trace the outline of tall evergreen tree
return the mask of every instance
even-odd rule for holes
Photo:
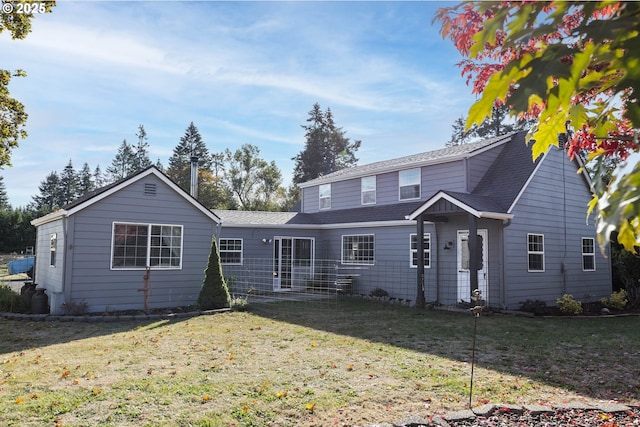
[[[138,139],[138,142],[134,149],[133,164],[133,174],[152,165],[152,163],[149,157],[149,146],[148,142],[147,134],[142,124],[140,124],[136,135]]]
[[[105,176],[104,175],[101,170],[100,166],[99,165],[94,169],[93,176],[93,180],[95,188],[100,188],[104,186],[106,182]]]
[[[297,184],[355,165],[358,160],[355,155],[362,142],[358,140],[352,142],[345,136],[346,132],[336,126],[330,108],[323,112],[319,104],[315,103],[307,119],[308,125],[302,125],[306,132],[305,136],[306,140],[304,150],[291,159],[295,161],[293,182]]]
[[[32,201],[30,205],[30,210],[43,214],[52,212],[53,210],[62,206],[60,190],[60,178],[57,172],[53,171],[39,184],[39,195],[32,196]]]
[[[109,181],[114,182],[124,178],[135,172],[134,167],[135,169],[134,153],[132,147],[127,142],[125,138],[120,145],[110,167],[107,167],[106,171]]]
[[[184,135],[180,139],[179,144],[174,148],[172,156],[169,158],[168,167],[166,171],[167,175],[183,189],[186,191],[190,191],[191,161],[191,157],[194,156],[198,157],[198,167],[207,171],[211,171],[212,159],[210,154],[196,126],[192,121],[187,128]]]
[[[75,171],[70,159],[69,162],[62,172],[60,176],[60,198],[59,203],[61,207],[75,200],[78,196],[78,178]]]
[[[93,175],[87,163],[85,163],[77,176],[77,191],[79,197],[89,192],[93,191],[96,187]]]
[[[4,182],[4,177],[0,175],[0,211],[8,210],[11,208],[8,200],[8,196]]]
[[[461,145],[469,142],[470,138],[472,137],[473,129],[468,132],[466,131],[465,118],[461,116],[456,120],[452,126],[452,134],[450,140],[446,143],[446,147],[451,147]]]

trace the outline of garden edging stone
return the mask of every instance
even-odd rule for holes
[[[462,421],[471,421],[478,417],[488,417],[498,409],[507,413],[522,413],[526,411],[533,415],[539,415],[545,413],[551,414],[559,410],[577,410],[586,411],[595,410],[604,413],[613,413],[630,411],[631,407],[623,404],[606,402],[593,405],[588,405],[581,403],[574,403],[558,404],[553,407],[544,405],[528,405],[498,404],[487,404],[469,409],[454,411],[441,415],[434,415],[426,419],[422,417],[415,416],[392,423],[387,423],[368,425],[364,427],[451,427],[451,423]]]

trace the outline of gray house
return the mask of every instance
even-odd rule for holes
[[[591,197],[588,175],[578,172],[580,164],[569,160],[562,148],[553,148],[534,163],[525,141],[525,132],[520,132],[483,141],[345,169],[302,184],[302,203],[300,212],[283,213],[214,211],[223,222],[218,241],[225,274],[257,290],[283,292],[305,288],[318,279],[331,281],[339,275],[357,278],[352,292],[366,295],[378,288],[384,289],[391,297],[413,304],[424,300],[448,305],[470,301],[471,290],[478,288],[487,304],[496,308],[517,309],[525,300],[539,300],[551,305],[565,292],[582,301],[595,301],[611,292],[611,262],[599,252],[594,224],[586,221],[586,209]],[[324,260],[335,260],[331,267]]]
[[[197,299],[203,279],[212,239],[220,220],[211,212],[153,166],[135,175],[89,194],[57,211],[33,221],[37,229],[36,248],[35,283],[48,290],[51,314],[63,314],[65,307],[84,304],[89,312],[182,306],[193,304]]]
[[[282,293],[313,288],[318,283],[328,290],[345,278],[352,280],[351,293],[367,295],[380,287],[391,297],[411,305],[424,301],[450,305],[470,301],[471,291],[478,288],[488,306],[516,310],[525,300],[539,300],[551,305],[565,292],[582,301],[595,301],[611,293],[611,263],[597,248],[595,226],[584,215],[591,197],[589,179],[561,148],[552,148],[534,163],[522,132],[488,140],[345,169],[301,184],[302,196],[300,212],[254,212],[219,210],[209,211],[154,167],[95,192],[51,214],[32,221],[37,228],[35,282],[48,290],[52,314],[63,312],[63,304],[87,304],[89,311],[123,310],[160,307],[188,305],[196,302],[213,235],[217,239],[224,275],[234,278],[232,292]]]

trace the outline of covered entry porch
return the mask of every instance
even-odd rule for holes
[[[512,215],[505,212],[490,198],[462,193],[440,191],[409,215],[408,219],[416,221],[416,235],[425,235],[425,224],[431,224],[435,231],[436,238],[432,250],[435,262],[431,266],[436,268],[435,283],[426,283],[424,272],[423,242],[418,238],[418,258],[417,293],[416,300],[418,305],[424,305],[426,290],[435,288],[436,302],[440,304],[451,305],[470,303],[473,292],[478,289],[485,305],[500,306],[504,296],[503,281],[503,268],[504,250],[502,229],[509,225]]]

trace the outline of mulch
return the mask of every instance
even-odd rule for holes
[[[542,407],[534,409],[524,407],[493,405],[486,411],[461,411],[441,416],[432,416],[428,420],[416,418],[403,420],[390,425],[382,424],[374,427],[514,427],[624,427],[640,426],[640,406],[627,406],[615,404],[608,408],[606,404],[599,408],[577,407],[570,406],[555,408]]]
[[[599,410],[587,409],[558,409],[552,412],[544,412],[536,413],[526,410],[519,411],[496,409],[488,416],[478,416],[474,419],[447,421],[450,427],[495,427],[512,426],[561,427],[568,426],[593,427],[597,426],[606,427],[617,427],[640,426],[640,407],[630,407],[626,410],[621,412],[603,412]]]

